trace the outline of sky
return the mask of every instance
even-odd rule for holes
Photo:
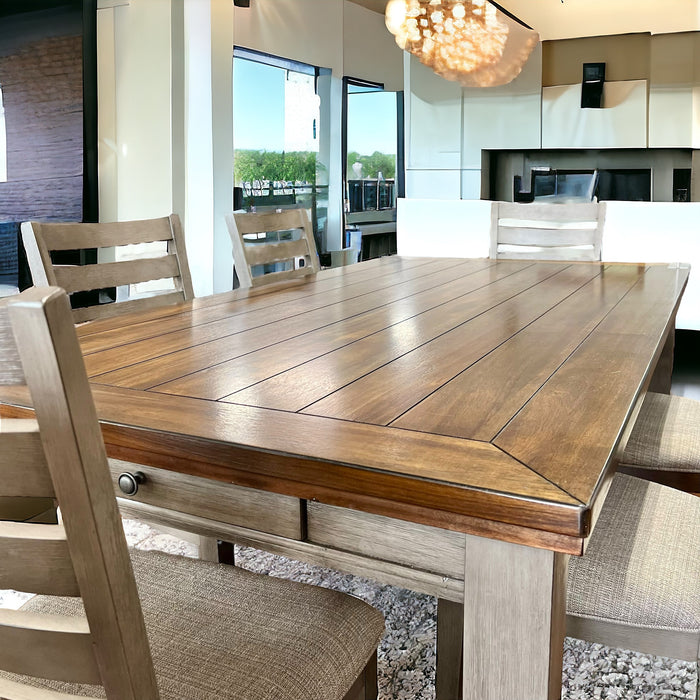
[[[279,68],[242,59],[234,59],[234,148],[239,149],[258,149],[272,151],[283,151],[285,138],[284,115],[285,71]],[[348,130],[348,149],[369,156],[375,151],[386,153],[396,153],[396,100],[395,93],[372,92],[350,94],[349,99]]]

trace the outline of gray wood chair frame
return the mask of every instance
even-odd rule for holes
[[[106,223],[90,223],[24,222],[21,227],[23,241],[34,285],[49,285],[62,287],[69,293],[134,284],[163,279],[172,279],[174,289],[147,296],[137,297],[123,301],[80,308],[73,311],[74,321],[79,322],[115,316],[130,311],[146,309],[192,299],[194,295],[186,253],[184,237],[179,217],[173,214],[163,218]],[[51,258],[51,251],[79,250],[93,248],[108,248],[155,242],[167,243],[167,252],[163,255],[87,265],[55,265]]]
[[[112,486],[102,437],[66,294],[61,288],[34,288],[0,303],[0,385],[28,385],[35,410],[35,419],[3,419],[0,423],[0,467],[3,475],[1,495],[56,499],[62,514],[62,523],[51,525],[0,520],[0,587],[53,596],[81,596],[84,608],[83,616],[65,616],[0,608],[0,671],[56,681],[102,685],[109,700],[157,700],[160,696],[138,592]],[[80,696],[30,686],[0,674],[0,697],[16,700],[66,700]],[[376,696],[376,651],[345,696],[345,700],[373,700]]]
[[[313,231],[306,209],[300,208],[271,212],[254,213],[234,212],[225,216],[232,243],[235,268],[241,287],[255,287],[279,281],[299,278],[318,273],[320,266]],[[291,265],[291,269],[276,271],[261,275],[252,276],[252,267],[286,262]],[[268,234],[286,232],[296,230],[301,232],[297,240],[281,240],[267,241]],[[265,239],[251,242],[250,236],[266,234]],[[304,260],[303,265],[299,265],[300,258]]]
[[[604,203],[590,203],[524,204],[505,202],[494,202],[492,206],[490,257],[496,259],[520,259],[597,261],[601,259],[601,246],[606,207]]]

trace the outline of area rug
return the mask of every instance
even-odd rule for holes
[[[379,700],[435,700],[435,686],[436,598],[392,586],[379,584],[371,580],[301,563],[254,549],[235,546],[236,565],[262,573],[344,591],[361,598],[382,611],[386,621],[386,632],[378,653]],[[670,659],[643,655],[568,638],[565,642],[561,700],[693,700],[696,696],[697,672],[695,664]],[[125,529],[129,543],[144,549],[157,549],[193,556],[197,554],[196,546],[168,535],[159,534],[147,525],[125,519]]]

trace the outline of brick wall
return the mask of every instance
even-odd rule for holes
[[[3,32],[0,26],[0,82],[5,110],[7,145],[7,182],[0,183],[0,221],[19,221],[33,218],[81,221],[83,196],[82,41],[81,35],[37,37],[13,49],[11,53],[2,50]],[[17,44],[17,38],[12,36],[12,43]]]

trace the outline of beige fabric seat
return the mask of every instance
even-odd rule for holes
[[[77,697],[106,697],[110,700],[268,700],[374,700],[376,696],[376,648],[384,628],[381,614],[362,601],[340,593],[206,562],[137,551],[129,555],[108,468],[103,442],[65,291],[55,288],[35,288],[0,302],[0,386],[28,385],[37,420],[8,418],[9,409],[0,406],[0,498],[55,498],[63,519],[57,525],[0,520],[0,587],[38,594],[20,611],[0,609],[0,697],[11,700],[66,700]],[[38,684],[63,694],[36,690]]]
[[[284,698],[323,700],[342,698],[365,667],[383,633],[383,618],[374,608],[345,594],[254,573],[241,569],[154,552],[131,550],[131,556],[161,698],[176,700],[278,700]],[[38,596],[23,606],[26,611],[66,615],[82,613],[79,599]],[[102,688],[53,683],[49,687],[64,692],[84,692],[104,698]]]
[[[697,662],[700,643],[700,499],[667,487],[619,473],[614,479],[584,557],[571,557],[568,570],[567,635],[612,646]]]
[[[675,487],[682,490],[700,494],[700,401],[678,396],[649,392],[646,396],[634,425],[621,461],[620,469],[628,473]]]

